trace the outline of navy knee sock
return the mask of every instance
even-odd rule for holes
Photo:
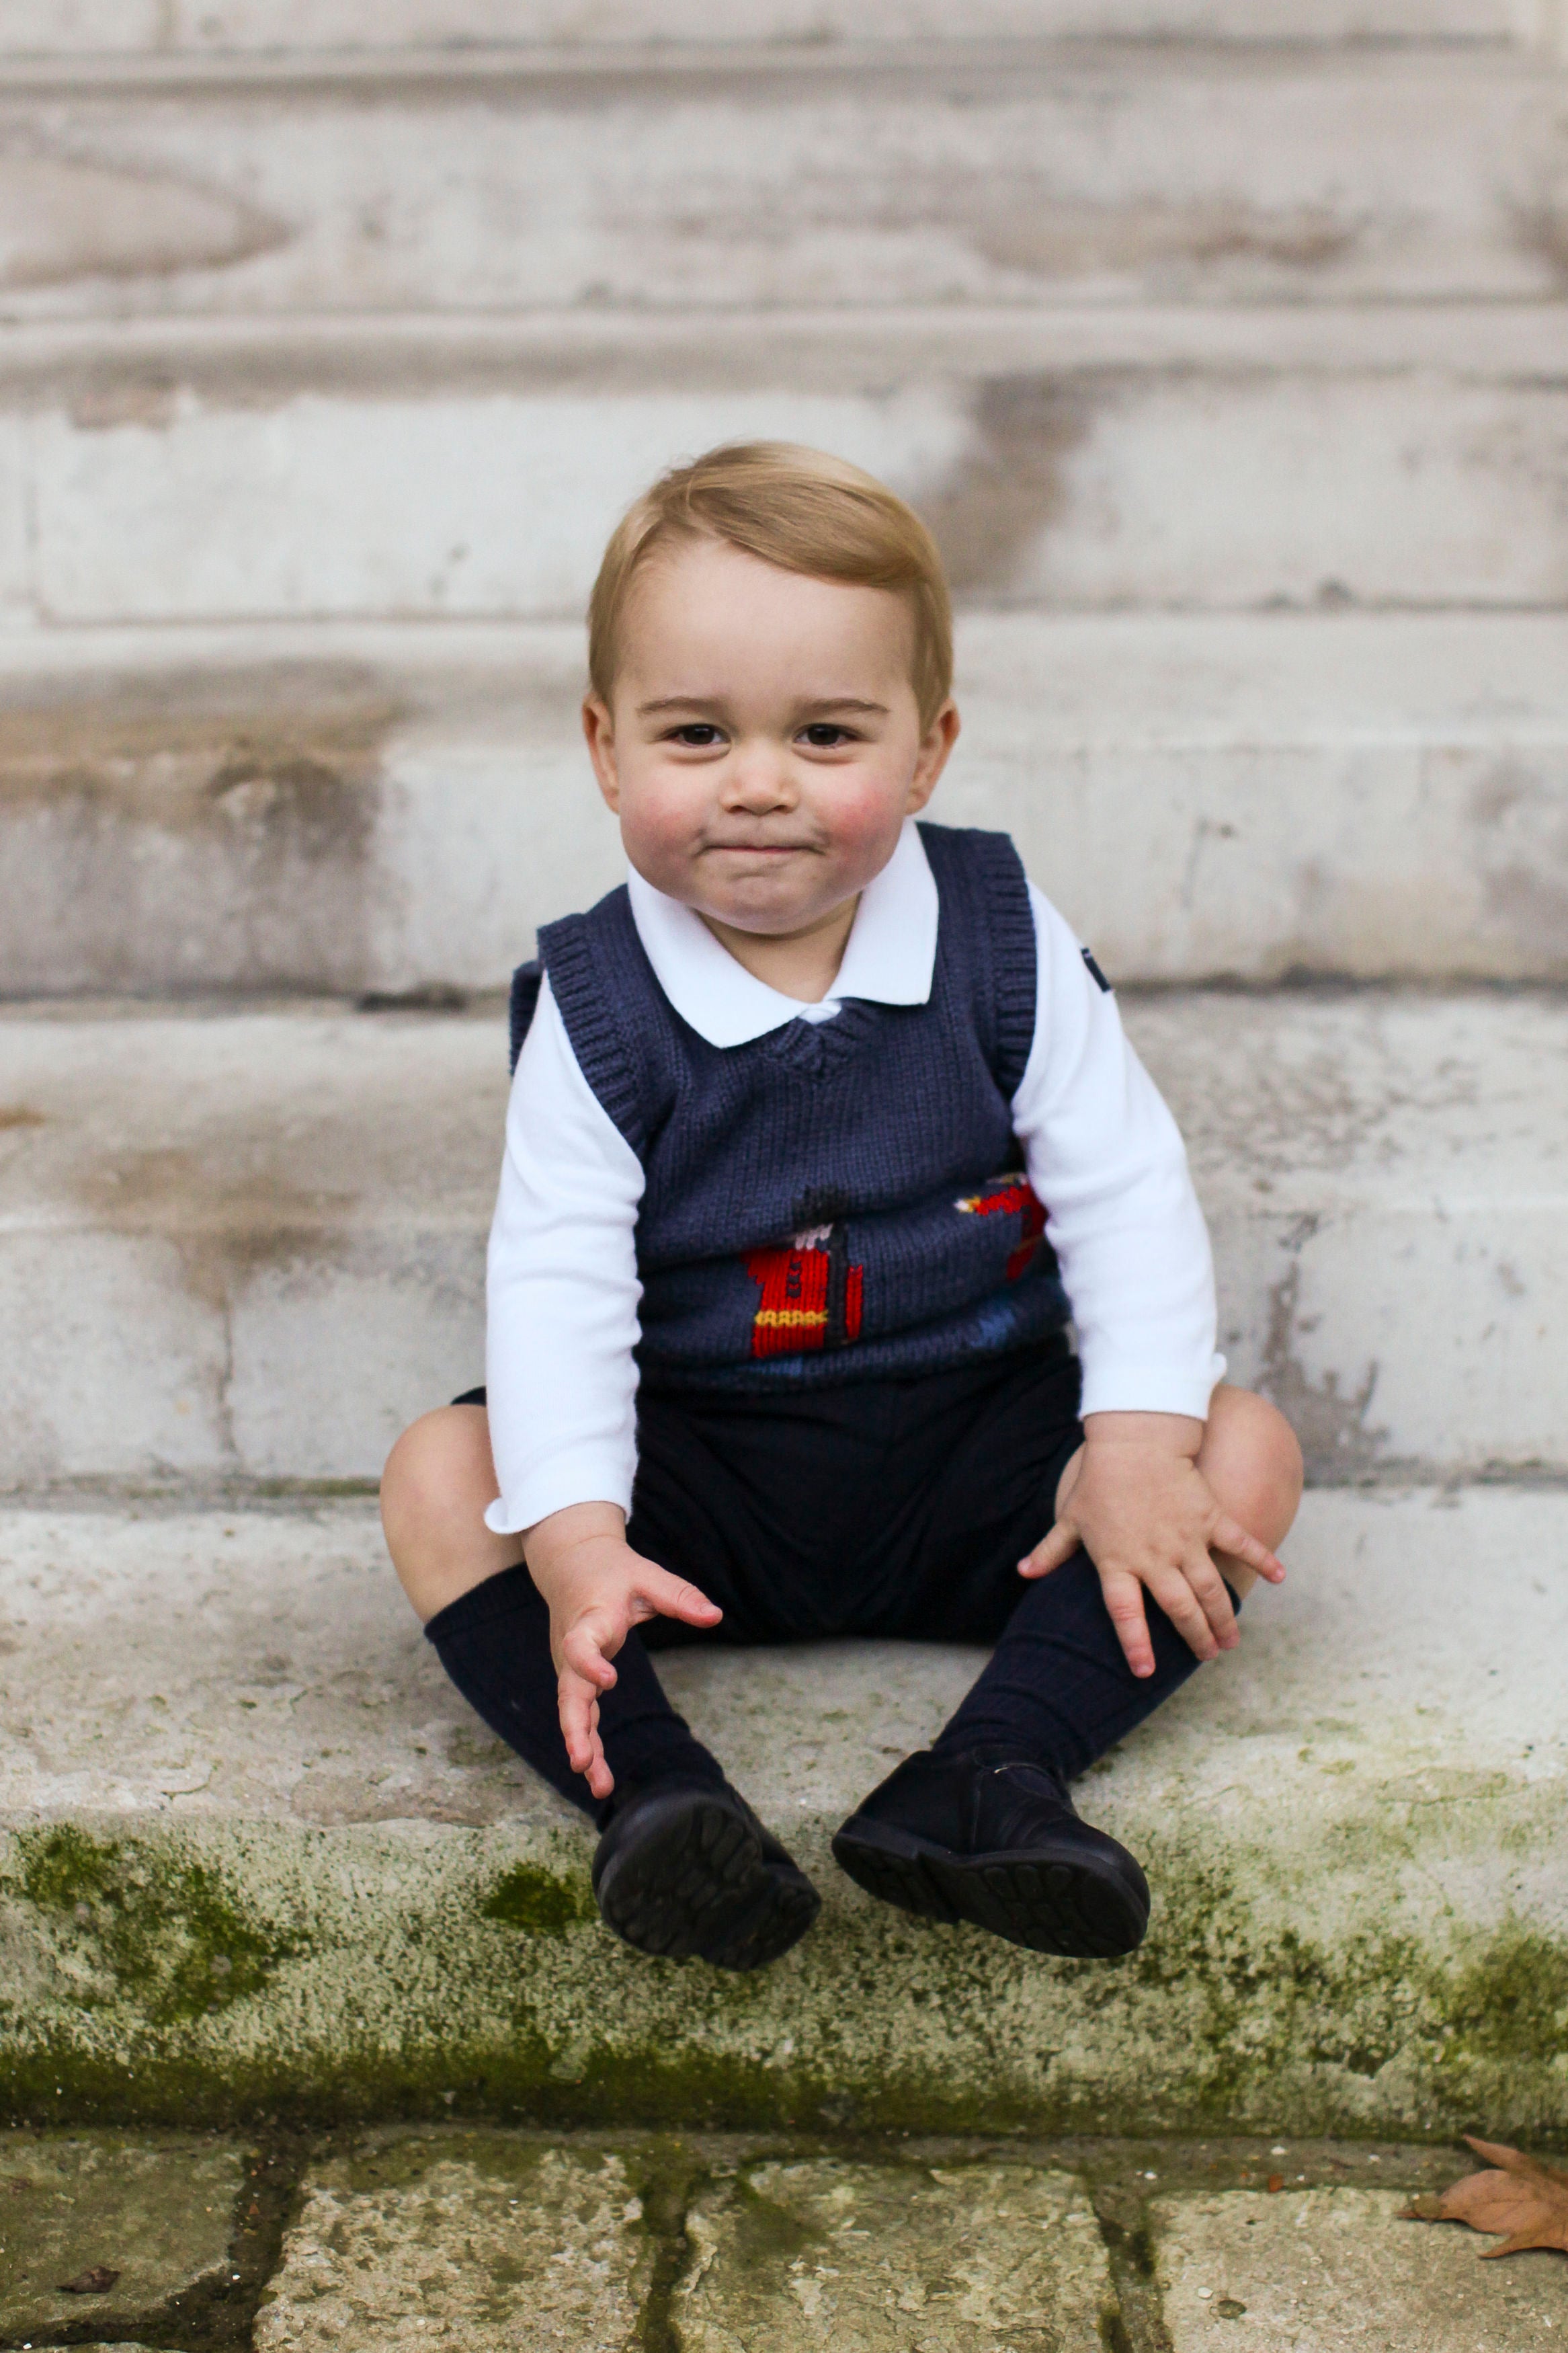
[[[935,1751],[949,1756],[981,1747],[1045,1765],[1065,1782],[1076,1778],[1189,1679],[1200,1664],[1182,1636],[1146,1591],[1144,1600],[1155,1665],[1152,1676],[1138,1679],[1128,1666],[1093,1564],[1081,1548],[1066,1564],[1026,1588],[988,1665],[933,1745]]]
[[[550,1650],[548,1608],[521,1563],[481,1583],[435,1615],[424,1629],[453,1683],[485,1723],[570,1802],[586,1810],[603,1828],[616,1801],[595,1799],[584,1778],[571,1769],[559,1721],[557,1678]],[[600,1700],[600,1735],[617,1792],[672,1778],[721,1787],[723,1772],[667,1699],[643,1644],[634,1630],[615,1660],[618,1681]]]

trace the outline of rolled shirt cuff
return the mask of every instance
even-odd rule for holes
[[[600,1445],[579,1447],[554,1456],[526,1474],[489,1504],[484,1515],[486,1528],[498,1535],[521,1534],[555,1512],[584,1503],[608,1503],[629,1514],[635,1465],[629,1465],[619,1450]]]
[[[1227,1359],[1216,1352],[1206,1373],[1189,1366],[1142,1364],[1126,1360],[1098,1361],[1085,1365],[1079,1416],[1113,1411],[1159,1412],[1207,1420],[1214,1387],[1226,1376]]]

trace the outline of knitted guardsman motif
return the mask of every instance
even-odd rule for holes
[[[580,1071],[645,1171],[637,1224],[641,1378],[662,1386],[752,1388],[916,1374],[1031,1346],[1066,1325],[1069,1314],[1038,1201],[1017,1169],[1022,1158],[1010,1111],[1034,1041],[1037,992],[1035,927],[1023,868],[1006,837],[921,824],[921,832],[938,892],[939,921],[930,998],[913,1006],[848,998],[829,1022],[794,1021],[735,1047],[717,1048],[686,1023],[662,991],[638,936],[626,889],[540,932],[541,959]],[[516,976],[512,1008],[514,1053],[527,1031],[540,982],[537,965]]]
[[[962,1212],[977,1216],[1020,1215],[1021,1222],[1019,1239],[1005,1262],[1008,1281],[1017,1281],[1029,1265],[1045,1234],[1047,1213],[1024,1172],[1013,1172],[991,1178],[983,1191],[959,1199],[954,1206]]]
[[[812,1227],[795,1235],[788,1247],[749,1253],[745,1262],[748,1275],[762,1287],[762,1299],[752,1319],[752,1355],[755,1357],[844,1347],[859,1335],[863,1314],[864,1269],[848,1262],[847,1229],[841,1224]]]

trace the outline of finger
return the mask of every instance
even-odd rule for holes
[[[1150,1573],[1145,1579],[1149,1592],[1199,1660],[1205,1662],[1217,1655],[1219,1647],[1207,1619],[1185,1575],[1176,1567],[1167,1566]]]
[[[1143,1606],[1142,1589],[1137,1579],[1128,1572],[1101,1572],[1102,1594],[1129,1665],[1135,1677],[1145,1678],[1153,1672],[1155,1663]]]
[[[595,1691],[570,1670],[563,1670],[558,1681],[558,1709],[562,1731],[569,1763],[574,1772],[589,1773],[596,1753],[603,1757],[597,1725],[597,1699]]]
[[[599,1726],[598,1699],[574,1680],[563,1676],[561,1683],[560,1714],[569,1764],[587,1779],[592,1795],[602,1799],[612,1793],[615,1784],[605,1758]]]
[[[591,1620],[582,1620],[568,1628],[562,1641],[562,1672],[569,1671],[595,1691],[612,1689],[618,1677],[605,1652],[607,1635]]]
[[[649,1564],[634,1589],[634,1605],[643,1604],[641,1615],[666,1615],[693,1625],[706,1626],[719,1622],[723,1612],[693,1585]]]
[[[1018,1565],[1019,1573],[1027,1577],[1039,1577],[1064,1565],[1079,1547],[1080,1538],[1069,1521],[1058,1521],[1045,1538]]]
[[[1285,1579],[1285,1567],[1271,1551],[1228,1514],[1221,1514],[1208,1532],[1209,1546],[1244,1561],[1269,1581],[1277,1583]]]
[[[1220,1650],[1230,1650],[1238,1646],[1240,1636],[1228,1590],[1215,1565],[1205,1549],[1196,1546],[1181,1564],[1188,1585],[1196,1599]]]

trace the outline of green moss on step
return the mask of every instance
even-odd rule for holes
[[[1441,2010],[1450,2063],[1470,2059],[1504,2060],[1547,2068],[1568,2048],[1568,1946],[1510,1920],[1489,1940],[1442,1989]]]
[[[539,1936],[560,1936],[571,1927],[597,1916],[592,1892],[585,1881],[563,1878],[542,1865],[524,1861],[504,1873],[495,1883],[479,1906],[482,1918]]]
[[[21,1870],[13,1884],[25,1900],[48,1917],[64,1957],[83,1964],[65,1999],[82,2010],[130,1998],[149,2025],[164,2026],[217,2012],[263,1989],[278,1966],[300,1947],[261,1926],[216,1869],[138,1842],[98,1840],[70,1823],[22,1833],[16,1841]]]

